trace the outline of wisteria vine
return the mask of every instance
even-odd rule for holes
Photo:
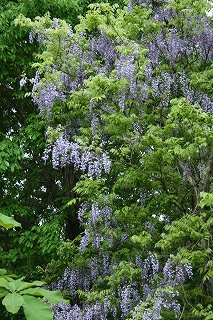
[[[97,193],[93,198],[82,202],[78,211],[78,219],[84,230],[79,245],[79,254],[86,257],[84,264],[66,268],[61,280],[52,284],[51,288],[69,292],[70,304],[61,303],[53,308],[54,319],[59,320],[119,319],[144,320],[160,320],[164,311],[172,313],[175,318],[181,313],[180,289],[184,283],[193,277],[192,266],[188,263],[182,263],[167,257],[163,259],[158,251],[154,252],[133,248],[130,257],[130,247],[135,245],[132,237],[137,229],[137,224],[141,223],[142,236],[151,242],[153,238],[158,237],[153,221],[166,225],[171,223],[167,214],[140,220],[141,208],[145,209],[151,197],[162,196],[158,190],[150,190],[143,194],[137,184],[137,177],[133,177],[131,194],[124,187],[116,193],[116,181],[122,178],[124,172],[131,163],[135,150],[135,146],[141,139],[147,127],[147,118],[154,113],[153,120],[162,128],[171,107],[171,99],[184,97],[190,104],[199,105],[203,112],[213,113],[213,97],[202,89],[194,74],[205,68],[207,75],[213,56],[213,28],[211,19],[199,13],[195,16],[188,15],[186,10],[179,10],[168,1],[141,0],[131,1],[123,17],[129,24],[139,10],[151,10],[146,27],[136,35],[126,36],[127,29],[119,34],[116,23],[111,22],[110,28],[96,27],[100,23],[100,16],[107,15],[110,7],[95,20],[93,25],[75,33],[68,24],[62,37],[60,31],[64,24],[54,18],[49,30],[44,28],[39,31],[34,27],[30,33],[29,42],[34,41],[37,32],[39,43],[47,47],[54,58],[37,72],[34,78],[29,80],[32,85],[32,100],[39,106],[41,114],[48,115],[48,124],[54,128],[54,119],[61,119],[56,108],[60,105],[68,119],[62,118],[63,126],[61,132],[54,139],[50,136],[43,157],[44,162],[51,159],[53,168],[65,167],[72,164],[75,170],[86,175],[90,181],[109,178],[112,188],[103,190],[104,200],[97,199]],[[128,117],[132,110],[134,115],[131,121],[126,123],[121,135],[117,134],[118,120],[115,126],[115,137],[110,137],[111,123],[106,117],[113,121],[114,114]],[[190,156],[180,167],[182,171],[183,184],[189,182],[189,175],[191,171]],[[143,166],[138,167],[149,150],[145,149],[136,156],[139,160],[135,167],[140,175],[143,170]],[[200,179],[204,178],[206,167],[204,155],[197,165]],[[125,209],[126,197],[132,203],[136,199],[137,214],[134,213],[134,206],[126,213]],[[58,47],[57,55],[49,43],[54,40]],[[147,190],[154,179],[154,174],[147,183]],[[140,118],[144,113],[148,113],[143,124]],[[22,87],[28,80],[24,77],[20,83]],[[131,128],[131,135],[126,133],[126,128]],[[157,181],[163,181],[163,172]],[[125,215],[125,224],[119,215]],[[84,132],[87,132],[87,139],[83,140]],[[176,208],[183,204],[176,201]],[[123,257],[126,265],[120,265]],[[117,17],[118,24],[122,25],[122,21]],[[155,153],[152,144],[149,149]],[[206,153],[202,146],[200,153]],[[120,172],[115,171],[120,164]],[[128,147],[123,148],[124,140]],[[178,133],[174,132],[174,139]],[[139,243],[143,243],[139,236]],[[166,190],[166,181],[163,185]]]

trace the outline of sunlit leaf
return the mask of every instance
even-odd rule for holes
[[[9,217],[1,213],[0,214],[0,226],[1,226],[8,229],[11,228],[17,227],[21,227],[21,224],[16,221],[11,217]]]
[[[25,313],[26,320],[52,320],[53,318],[53,316],[50,308],[41,301],[38,299],[34,297],[26,295],[23,295],[24,302],[23,306],[24,310],[24,315]]]
[[[21,306],[23,305],[24,301],[23,297],[20,294],[16,293],[8,293],[10,294],[6,295],[2,302],[2,304],[6,307],[7,311],[14,314],[18,312]]]

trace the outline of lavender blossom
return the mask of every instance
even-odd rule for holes
[[[173,261],[168,260],[163,269],[164,281],[167,286],[173,287],[184,283],[186,279],[187,278],[191,278],[193,274],[191,265],[185,264],[177,264]]]
[[[204,173],[206,168],[206,165],[202,163],[199,163],[197,167],[198,167],[200,177],[201,181],[204,177]]]
[[[126,91],[123,87],[119,92],[118,96],[118,100],[119,106],[121,109],[122,110],[124,111],[126,107],[125,101],[126,99]]]
[[[149,221],[148,220],[145,224],[145,228],[149,233],[153,235],[155,230],[155,228],[153,224]]]
[[[41,31],[37,34],[37,38],[38,42],[40,45],[44,42],[45,38],[45,32],[43,30],[39,30]]]
[[[88,267],[90,271],[91,275],[91,278],[93,281],[98,279],[98,278],[100,274],[98,266],[98,262],[97,258],[93,258],[93,260],[92,258],[88,264]]]
[[[176,284],[175,275],[174,263],[168,262],[167,262],[164,267],[163,270],[164,279],[167,285],[172,287],[173,286]]]
[[[20,81],[20,88],[22,88],[27,82],[27,78],[25,77],[23,77]]]
[[[80,170],[84,172],[87,171],[88,176],[92,178],[92,177],[97,176],[95,177],[100,177],[103,169],[106,174],[110,173],[111,162],[108,155],[106,153],[102,153],[102,155],[98,156],[93,152],[88,150],[84,150],[78,143],[70,142],[65,136],[60,136],[54,143],[51,149],[50,145],[45,151],[43,158],[45,161],[48,159],[50,150],[52,149],[52,163],[54,168],[63,167],[73,162],[75,170]]]
[[[88,245],[90,237],[90,232],[86,229],[85,228],[84,234],[81,239],[79,248],[81,253],[85,250]]]
[[[92,129],[92,133],[94,136],[97,132],[99,121],[98,117],[93,114],[92,116],[91,125]]]
[[[93,236],[92,239],[92,247],[95,249],[99,249],[101,244],[103,241],[103,239],[98,231],[96,231]]]
[[[53,168],[57,168],[59,165],[63,167],[64,166],[70,162],[70,153],[72,146],[70,142],[66,139],[62,137],[59,137],[54,144],[52,150],[52,160]]]
[[[130,284],[132,285],[128,285],[124,287],[120,290],[120,294],[121,300],[120,304],[122,315],[122,319],[126,319],[127,316],[130,311],[140,300],[140,296],[138,291],[134,283]]]
[[[210,20],[205,17],[203,17],[200,22],[200,23],[203,27],[203,31],[201,33],[198,29],[194,37],[194,41],[196,41],[196,45],[199,50],[199,55],[200,59],[205,61],[208,62],[212,59],[213,55],[213,48],[212,50],[213,44],[213,38],[212,27],[210,24]]]
[[[121,55],[119,60],[116,61],[116,68],[118,79],[125,77],[130,83],[134,83],[135,79],[134,74],[134,67],[135,69],[134,62],[134,56],[129,56]]]
[[[84,220],[84,215],[88,208],[88,204],[89,203],[85,202],[81,204],[78,211],[78,219],[81,224]]]
[[[144,301],[150,297],[154,297],[155,290],[151,288],[148,284],[144,284],[143,287],[143,299]]]
[[[159,271],[159,262],[156,254],[153,254],[150,252],[148,257],[144,260],[143,265],[142,274],[142,278],[147,281],[151,283],[155,282],[154,281],[154,279],[157,275]]]
[[[101,69],[101,72],[106,71],[112,66],[115,60],[116,54],[115,46],[113,40],[111,39],[101,30],[100,35],[97,37],[90,39],[90,47],[91,51],[97,55],[101,55],[105,60],[106,67]]]
[[[84,306],[81,308],[77,305],[71,306],[64,303],[60,303],[56,306],[53,307],[53,315],[55,320],[65,320],[63,319],[70,320],[106,320],[107,318],[108,309],[110,308],[110,304],[106,298],[104,304],[97,302],[93,304]]]
[[[41,88],[39,88],[39,94],[37,91],[38,88],[37,88],[34,83],[33,102],[36,104],[40,107],[40,111],[42,112],[46,110],[46,109],[50,109],[53,107],[54,103],[54,101],[65,101],[65,97],[64,93],[57,89],[56,85],[55,85],[51,83],[50,84],[46,84],[45,87]]]
[[[191,167],[190,162],[188,159],[185,164],[183,174],[183,179],[185,183],[187,180],[187,176],[191,171]]]
[[[29,34],[29,43],[31,43],[32,44],[35,38],[35,31],[36,30],[32,29]]]

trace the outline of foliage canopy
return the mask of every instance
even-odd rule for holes
[[[42,126],[47,140],[43,144],[44,154],[39,153],[39,160],[54,168],[57,176],[55,195],[60,193],[61,209],[54,200],[51,208],[46,201],[45,215],[50,212],[49,222],[30,229],[47,234],[51,248],[47,249],[43,239],[40,245],[41,251],[52,253],[58,245],[60,247],[44,271],[51,288],[63,291],[71,304],[59,303],[53,310],[54,319],[176,319],[211,319],[213,299],[213,277],[212,242],[213,220],[212,214],[213,200],[212,190],[213,162],[213,106],[212,77],[213,39],[212,18],[205,13],[211,8],[207,1],[152,1],[134,0],[124,9],[108,3],[91,5],[85,17],[80,17],[80,23],[74,28],[64,20],[53,18],[48,14],[32,19],[20,15],[15,21],[21,30],[30,29],[30,42],[39,48],[29,75],[26,71],[20,82],[22,89],[33,86],[29,95],[41,111],[36,126]],[[42,214],[37,221],[42,221]]]

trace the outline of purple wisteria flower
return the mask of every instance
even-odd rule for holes
[[[157,255],[150,252],[148,256],[144,261],[142,267],[142,278],[149,283],[153,283],[154,282],[154,278],[158,275],[159,269],[159,263]]]
[[[128,314],[132,309],[140,300],[140,295],[134,283],[130,284],[132,285],[128,285],[124,287],[122,287],[119,291],[120,297],[121,303],[120,301],[120,306],[122,314],[121,318],[124,319],[126,319]]]
[[[99,225],[102,224],[109,230],[110,230],[111,222],[112,210],[109,206],[105,205],[106,206],[100,206],[97,202],[93,202],[91,205],[91,209],[89,211],[89,207],[88,203],[83,203],[80,207],[78,213],[78,218],[81,223],[85,222],[86,228],[84,232],[84,234],[81,239],[80,247],[80,251],[83,252],[89,244],[89,240],[91,239],[92,247],[95,248],[99,248],[105,237],[105,240],[108,236],[109,238],[109,234],[103,234],[100,232]]]
[[[29,34],[29,43],[31,43],[32,44],[35,38],[36,34],[35,35],[35,31],[36,30],[32,29]]]
[[[107,175],[110,171],[111,165],[111,161],[108,155],[104,152],[98,155],[93,151],[87,150],[83,147],[77,143],[73,142],[69,142],[68,138],[61,135],[53,144],[48,146],[48,147],[44,152],[43,159],[45,162],[49,158],[49,154],[52,153],[52,162],[53,168],[57,169],[59,167],[63,167],[72,163],[73,163],[75,170],[80,170],[87,173],[89,177],[100,177],[103,170]]]
[[[55,101],[65,101],[65,97],[64,93],[59,90],[56,86],[55,84],[51,83],[50,84],[46,84],[45,87],[39,89],[39,93],[34,91],[33,96],[33,102],[39,106],[40,107],[40,111],[42,112],[47,109],[51,109],[53,106]],[[35,85],[34,88],[35,90]]]
[[[101,72],[106,71],[110,69],[110,66],[112,66],[115,60],[116,56],[116,51],[114,41],[110,38],[101,30],[99,36],[90,39],[90,48],[92,52],[96,55],[100,55],[101,57],[105,59],[105,63],[106,65],[104,69],[102,68],[101,67]]]
[[[86,229],[84,230],[84,234],[81,239],[79,248],[81,253],[82,252],[87,248],[87,247],[89,243],[90,236],[90,232]]]
[[[27,82],[27,78],[25,77],[23,77],[20,81],[20,88],[22,88]]]
[[[188,278],[192,278],[193,275],[192,268],[189,264],[180,264],[182,263],[177,264],[173,261],[168,260],[163,269],[163,274],[164,278],[163,280],[166,285],[173,287],[183,284],[186,280]]]

